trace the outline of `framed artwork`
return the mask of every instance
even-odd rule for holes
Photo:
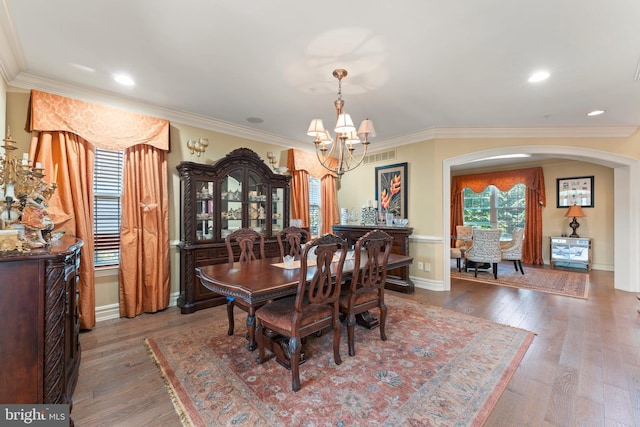
[[[594,176],[585,176],[583,177],[558,178],[556,191],[557,199],[557,208],[567,208],[575,204],[582,207],[594,207]]]
[[[393,213],[396,218],[407,218],[408,211],[407,170],[408,162],[378,167],[375,168],[375,182],[376,198],[379,208],[384,209],[384,213]]]

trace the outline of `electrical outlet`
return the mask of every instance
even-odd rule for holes
[[[417,262],[417,269],[419,270],[423,270],[424,266],[424,263],[422,262]]]
[[[430,270],[430,263],[425,263],[424,266],[424,271],[425,271],[429,272]]]

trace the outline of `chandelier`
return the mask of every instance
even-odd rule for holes
[[[342,99],[341,84],[342,79],[348,75],[347,71],[343,69],[337,69],[333,71],[333,76],[338,79],[338,97],[334,103],[336,111],[337,121],[335,128],[336,135],[332,138],[329,131],[325,129],[321,119],[312,119],[306,135],[313,136],[317,157],[321,165],[330,171],[334,172],[339,180],[344,173],[357,168],[362,162],[366,154],[369,143],[368,137],[375,137],[375,129],[372,121],[368,119],[362,121],[357,132],[350,115],[344,112],[344,103]],[[355,156],[356,144],[362,144],[363,151],[359,156]]]

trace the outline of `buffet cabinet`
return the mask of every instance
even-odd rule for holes
[[[2,294],[0,301],[0,312],[2,326],[0,330],[0,377],[0,402],[7,404],[71,404],[80,364],[79,317],[77,307],[77,284],[82,241],[71,237],[64,237],[48,247],[23,253],[16,251],[0,252],[0,287]]]
[[[195,268],[229,261],[224,238],[238,228],[250,228],[262,234],[265,239],[265,256],[270,257],[280,256],[276,234],[289,225],[290,199],[290,176],[274,173],[255,152],[246,148],[238,148],[211,165],[183,161],[177,167],[180,176],[181,190],[181,240],[179,244],[180,256],[180,293],[178,304],[183,314],[225,303],[225,299],[202,286],[196,276]]]
[[[409,237],[414,229],[409,227],[366,226],[344,225],[333,225],[332,228],[335,234],[347,240],[350,247],[354,246],[356,241],[361,237],[370,231],[378,229],[390,235],[393,239],[391,252],[397,254],[409,256]],[[386,284],[385,288],[407,293],[412,293],[416,290],[410,277],[409,266],[405,266],[397,269],[392,269],[387,272]]]
[[[560,264],[570,267],[572,266],[585,267],[588,271],[591,266],[591,251],[592,245],[591,238],[587,237],[550,237],[550,262],[551,268]]]

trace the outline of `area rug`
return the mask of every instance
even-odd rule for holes
[[[524,275],[516,271],[512,262],[503,262],[498,264],[498,277],[496,281],[491,271],[478,271],[478,278],[474,277],[474,271],[472,270],[459,272],[453,263],[450,277],[465,280],[524,289],[528,289],[553,294],[586,299],[588,298],[588,274],[584,272],[575,272],[548,268],[534,267],[524,265]]]
[[[342,365],[334,365],[331,334],[310,338],[303,347],[308,361],[300,367],[302,389],[296,393],[291,390],[291,373],[272,358],[261,365],[256,364],[257,351],[249,352],[244,334],[228,336],[226,320],[201,322],[144,339],[152,358],[158,366],[172,396],[177,410],[185,426],[393,426],[418,425],[441,426],[480,426],[485,421],[504,390],[533,339],[532,333],[444,309],[420,304],[388,295],[387,341],[381,341],[378,328],[371,330],[358,326],[356,332],[356,356],[348,356],[345,330],[341,342]]]

